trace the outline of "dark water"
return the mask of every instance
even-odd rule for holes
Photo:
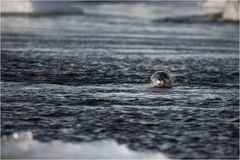
[[[83,15],[56,16],[18,16],[2,17],[1,47],[1,129],[2,135],[27,130],[31,131],[36,139],[43,141],[60,140],[70,142],[87,142],[105,139],[113,139],[122,144],[127,144],[130,149],[137,151],[146,151],[161,152],[172,158],[239,158],[239,30],[239,25],[218,20],[213,21],[202,13],[200,4],[191,2],[171,3],[121,3],[83,4],[85,10]],[[157,70],[165,70],[170,72],[174,79],[174,87],[167,89],[154,89],[150,87],[150,75]]]

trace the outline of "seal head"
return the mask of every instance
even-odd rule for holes
[[[151,81],[152,87],[161,88],[167,88],[172,86],[172,80],[170,76],[167,72],[161,71],[157,71],[153,73],[151,77]]]

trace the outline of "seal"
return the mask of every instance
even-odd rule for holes
[[[151,81],[152,87],[161,88],[167,88],[172,86],[172,79],[168,73],[163,71],[157,71],[153,73],[151,77]]]

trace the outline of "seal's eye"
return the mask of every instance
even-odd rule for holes
[[[162,73],[159,75],[160,79],[164,79],[169,78],[169,77],[166,73]]]

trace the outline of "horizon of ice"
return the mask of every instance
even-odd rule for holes
[[[2,1],[1,4],[1,13],[6,14],[64,14],[73,14],[82,13],[82,9],[78,6],[80,5],[75,5],[75,3],[70,3],[67,1],[42,1],[27,0],[23,1]],[[234,21],[238,21],[240,20],[239,13],[240,7],[238,4],[238,0],[208,0],[204,3],[203,7],[203,11],[204,10],[206,14],[211,15],[209,16],[219,17],[225,20]],[[151,11],[149,11],[145,5],[140,4],[135,6],[135,7],[131,9],[127,8],[127,12],[126,12],[128,15],[129,10],[131,11],[131,15],[137,16],[140,15],[143,17],[146,16],[162,16],[157,14],[156,15]],[[122,10],[125,10],[127,6],[120,7],[122,6],[121,5],[117,5],[115,9],[116,10],[111,10],[111,14],[116,15],[114,14],[118,15],[119,13],[123,14]],[[103,13],[108,14],[109,10],[108,5],[104,6],[105,8]],[[168,15],[171,15],[171,11],[170,13],[169,11]],[[172,12],[175,12],[174,9]]]
[[[4,158],[10,159],[14,158],[15,159],[19,159],[50,158],[67,158],[98,159],[117,159],[115,158],[122,159],[157,159],[166,160],[170,159],[161,153],[152,153],[136,152],[128,149],[126,145],[120,144],[113,140],[105,140],[92,142],[86,143],[88,142],[78,143],[70,143],[64,142],[57,140],[49,142],[41,142],[33,138],[32,132],[28,131],[26,132],[22,132],[14,133],[10,136],[5,136],[7,135],[2,136],[1,144],[2,150],[1,158],[6,159]]]
[[[66,1],[38,1],[30,0],[27,0],[23,1],[2,1],[1,4],[1,13],[8,14],[51,14],[58,14],[65,13],[67,14],[72,13],[82,13],[82,10],[79,8],[73,5],[72,5]]]
[[[235,21],[239,21],[240,19],[239,13],[240,11],[239,1],[237,0],[208,0],[204,3],[203,7],[204,11],[208,14],[212,16],[217,16],[222,18],[226,20]]]

